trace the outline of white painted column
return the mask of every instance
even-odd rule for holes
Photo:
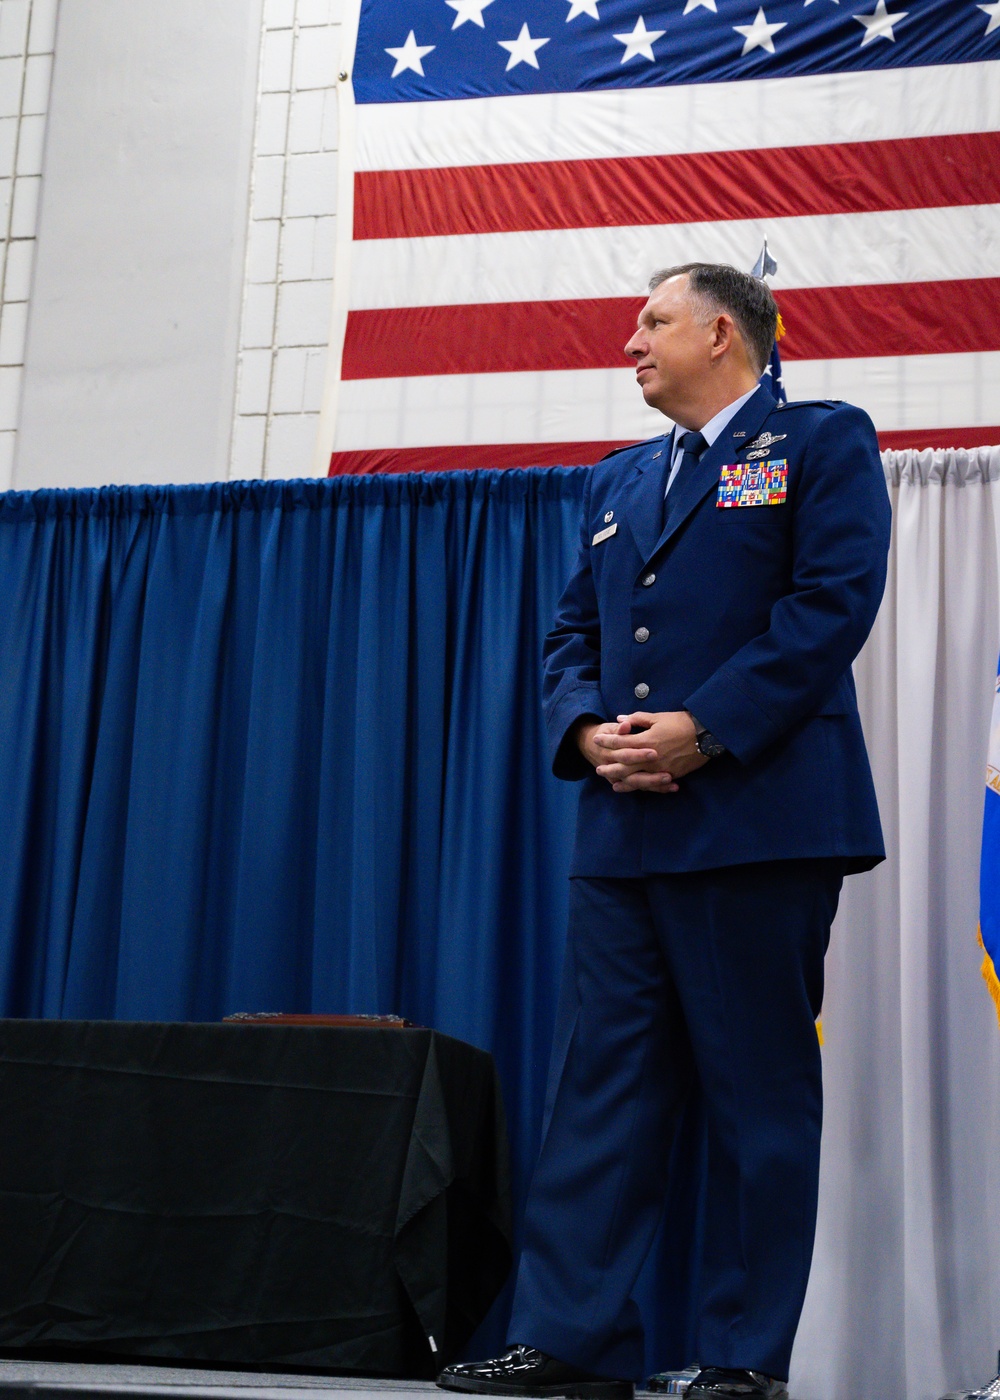
[[[341,0],[265,0],[257,127],[255,133],[252,200],[241,339],[238,398],[230,472],[232,478],[310,476],[322,397],[331,310],[337,199],[338,104],[337,85],[341,31]]]
[[[221,479],[227,477],[234,409],[263,0],[68,0],[59,12],[19,428],[12,480],[17,488]],[[3,16],[19,2],[3,0]]]
[[[20,411],[28,306],[31,284],[46,123],[52,67],[58,0],[0,0],[0,491],[12,485],[16,435]]]

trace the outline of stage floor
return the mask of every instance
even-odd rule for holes
[[[0,1359],[0,1400],[47,1400],[48,1396],[70,1400],[87,1396],[171,1396],[204,1397],[208,1400],[321,1400],[317,1393],[322,1391],[322,1400],[362,1400],[366,1394],[381,1400],[432,1400],[445,1394],[429,1382],[352,1378],[335,1376],[171,1367],[162,1365],[122,1364],[100,1364],[47,1361],[17,1361]],[[639,1397],[650,1393],[636,1390]]]
[[[0,1396],[13,1397],[19,1392],[41,1399],[45,1392],[64,1391],[68,1400],[75,1395],[138,1395],[211,1396],[211,1400],[318,1400],[317,1392],[322,1392],[324,1400],[340,1396],[348,1400],[360,1400],[367,1393],[381,1400],[416,1400],[416,1392],[430,1397],[442,1394],[432,1383],[302,1374],[171,1367],[162,1365],[122,1364],[100,1364],[47,1361],[17,1361],[0,1359]]]

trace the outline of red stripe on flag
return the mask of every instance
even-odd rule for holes
[[[426,375],[503,372],[588,367],[625,367],[623,347],[631,334],[644,298],[618,298],[379,309],[349,312],[341,370],[343,380]]]
[[[1000,318],[996,312],[1000,290],[1000,277],[944,281],[798,289],[775,293],[788,332],[779,344],[783,360],[896,356],[1000,350]]]
[[[376,449],[334,452],[331,457],[329,476],[461,470],[590,465],[614,449],[632,444],[610,441],[453,446],[414,448]],[[970,448],[1000,444],[1000,428],[994,427],[895,430],[878,434],[880,449],[920,449],[931,447],[959,447]]]
[[[370,449],[333,452],[328,475],[419,472],[483,469],[510,469],[537,466],[567,466],[590,465],[616,448],[629,445],[627,441],[577,442],[446,446],[418,448]]]
[[[626,367],[623,347],[633,329],[643,298],[611,298],[364,310],[349,313],[341,372],[344,380],[459,374]],[[857,358],[1000,350],[1000,320],[995,309],[1000,298],[1000,277],[932,282],[788,290],[777,294],[788,333],[780,345],[783,360]]]
[[[358,172],[355,177],[354,238],[370,239],[639,225],[912,209],[1000,202],[1000,131],[945,136],[753,150],[427,169]]]
[[[879,444],[881,449],[967,448],[1000,445],[1000,425],[994,426],[896,430],[878,433]]]

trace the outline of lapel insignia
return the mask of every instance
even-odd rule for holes
[[[662,454],[662,449],[652,455],[652,460],[659,458]]]
[[[717,508],[724,508],[780,505],[786,501],[788,472],[787,458],[759,463],[743,462],[722,466],[717,499]]]
[[[606,524],[612,521],[614,513],[611,509],[605,513],[604,520],[605,524]]]
[[[733,433],[734,439],[745,438],[746,436],[746,430],[739,430]]]
[[[765,458],[773,445],[786,439],[787,434],[773,434],[766,430],[747,445],[747,460]]]
[[[592,541],[592,547],[597,545],[612,536],[617,532],[618,526],[617,522],[594,534]]]

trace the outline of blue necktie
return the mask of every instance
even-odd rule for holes
[[[708,445],[706,440],[700,432],[690,431],[681,435],[678,440],[681,452],[678,470],[671,487],[665,497],[664,524],[668,524],[672,511],[672,504],[676,504],[679,496],[679,489],[685,477],[696,465],[702,453]]]

